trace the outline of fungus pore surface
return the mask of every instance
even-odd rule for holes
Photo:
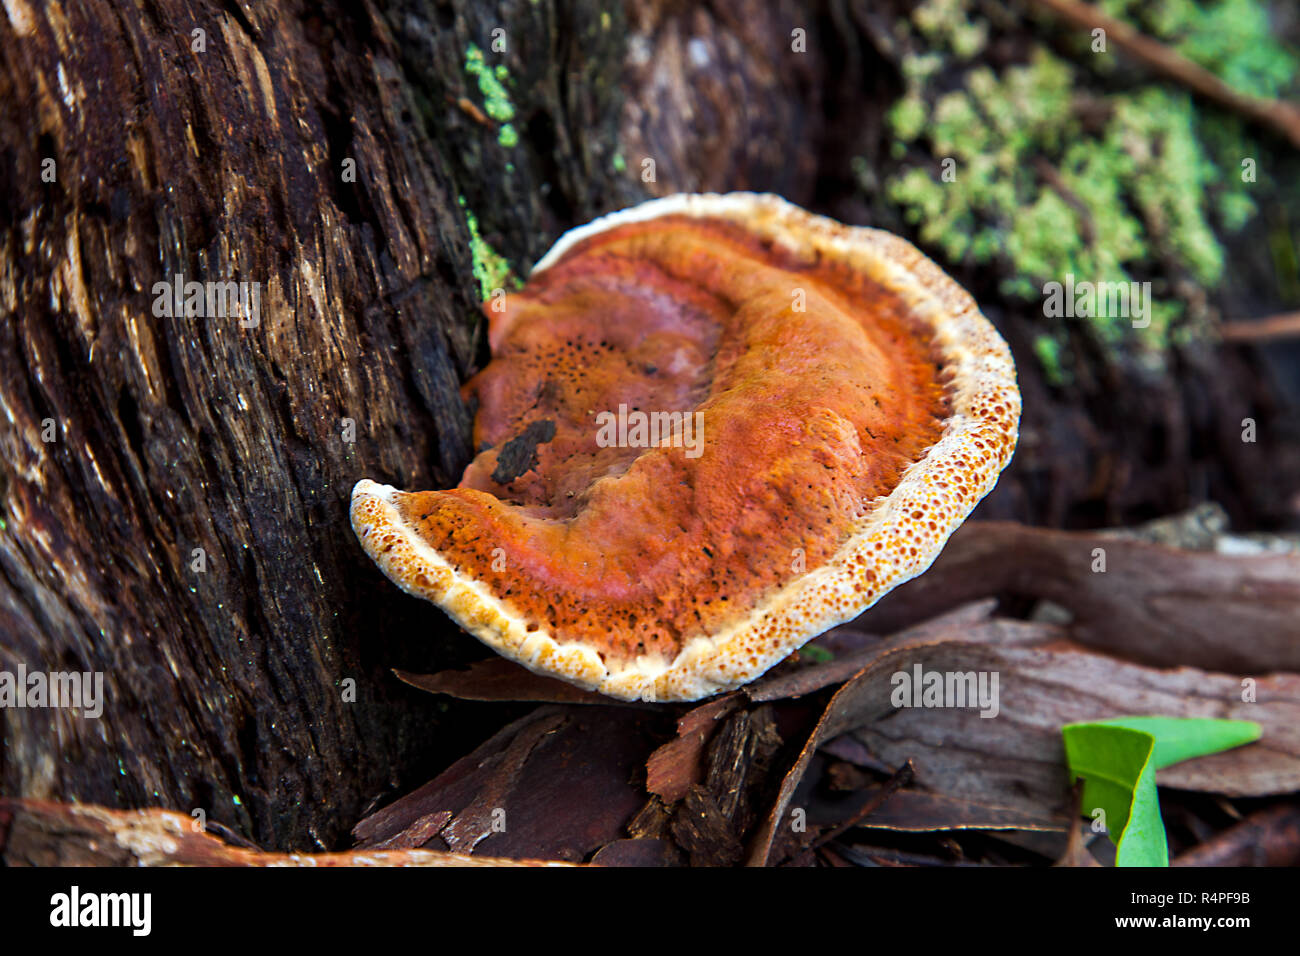
[[[671,196],[605,217],[564,236],[499,312],[485,303],[493,360],[464,389],[478,407],[474,435],[479,452],[456,489],[407,493],[363,479],[352,493],[352,524],[362,544],[391,580],[408,592],[433,601],[495,650],[531,668],[622,699],[690,700],[750,681],[821,631],[855,615],[930,564],[948,537],[995,482],[1014,450],[1021,403],[1009,350],[965,292],[906,241],[877,230],[846,227],[768,195]]]

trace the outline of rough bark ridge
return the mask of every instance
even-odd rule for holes
[[[470,645],[433,639],[457,632],[435,609],[397,598],[358,549],[345,519],[351,484],[367,475],[415,488],[455,482],[468,455],[469,419],[457,389],[473,362],[479,316],[466,217],[457,197],[490,205],[484,229],[513,228],[507,252],[536,255],[559,215],[591,213],[610,166],[590,144],[614,141],[599,117],[617,116],[571,62],[581,46],[581,72],[617,77],[616,52],[596,11],[578,3],[561,18],[550,3],[399,5],[383,15],[367,4],[241,3],[88,0],[44,4],[13,0],[0,23],[0,166],[6,185],[0,239],[0,667],[104,672],[106,705],[98,721],[57,709],[6,709],[0,792],[126,806],[197,808],[267,846],[331,846],[412,760],[436,755],[438,709],[391,679],[389,666],[445,661]],[[552,148],[505,150],[455,103],[478,94],[464,68],[467,43],[488,47],[493,26],[506,25],[518,107],[531,137],[549,133]],[[244,329],[234,317],[155,317],[153,283],[184,279],[260,282],[260,324]],[[355,183],[341,175],[347,158],[356,160]],[[346,679],[356,680],[356,703],[345,701]]]

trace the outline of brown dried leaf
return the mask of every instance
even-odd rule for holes
[[[611,698],[585,690],[556,679],[533,673],[511,661],[497,657],[472,663],[467,670],[451,670],[430,674],[417,674],[394,669],[394,674],[405,683],[431,693],[445,694],[459,699],[481,701],[530,701],[543,703],[586,704],[609,706],[621,703]]]
[[[435,848],[454,847],[508,857],[536,857],[577,861],[624,836],[629,822],[645,802],[643,792],[633,783],[649,749],[665,732],[662,713],[615,707],[565,707],[548,704],[510,725],[423,787],[362,820],[353,830],[360,846],[372,847],[417,827],[432,814],[452,812],[452,820],[427,844]]]
[[[1275,805],[1252,815],[1171,861],[1171,866],[1300,866],[1300,807],[1294,801]]]
[[[656,867],[683,866],[684,862],[680,853],[671,841],[664,839],[634,838],[614,841],[597,852],[591,862],[596,865],[622,867]]]
[[[1046,813],[1027,812],[1022,808],[1008,807],[912,789],[899,791],[858,825],[864,828],[912,832],[951,830],[1010,830],[1061,831],[1066,829],[1062,819]],[[880,788],[872,787],[862,790],[861,797],[864,801],[872,798]]]
[[[411,826],[390,838],[374,844],[375,849],[400,849],[417,848],[425,845],[441,832],[452,819],[453,815],[450,811],[443,811],[427,814],[414,822]]]

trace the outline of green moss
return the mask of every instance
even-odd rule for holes
[[[516,112],[504,84],[508,77],[508,69],[501,63],[490,69],[485,61],[483,52],[472,42],[466,49],[466,72],[477,80],[478,88],[484,99],[484,110],[487,115],[501,124],[498,131],[498,141],[503,147],[510,148],[518,144],[518,134],[511,122],[515,118]]]
[[[1061,361],[1062,346],[1056,338],[1048,334],[1043,334],[1036,338],[1033,344],[1034,350],[1049,384],[1059,386],[1067,383],[1067,379]]]
[[[1224,255],[1213,226],[1236,230],[1246,225],[1257,209],[1241,176],[1241,159],[1258,155],[1238,118],[1198,108],[1185,93],[1156,82],[1111,93],[1090,89],[1089,74],[1114,60],[1081,50],[1075,63],[1039,46],[1025,63],[995,70],[980,59],[990,31],[974,0],[925,0],[895,25],[906,91],[887,114],[894,140],[890,152],[904,164],[884,182],[885,192],[917,230],[920,242],[940,250],[950,262],[995,266],[1003,276],[1002,292],[1033,302],[1042,301],[1044,284],[1070,275],[1095,282],[1141,281],[1176,268],[1211,290],[1224,276]],[[1244,0],[1199,4],[1186,0],[1102,0],[1108,13],[1130,19],[1243,91],[1264,97],[1285,95],[1300,65],[1273,37],[1264,6]],[[1149,327],[1135,330],[1125,317],[1096,317],[1086,320],[1097,339],[1111,347],[1135,346],[1139,353],[1160,356],[1183,318],[1185,304],[1157,282]],[[1059,378],[1061,349],[1053,332],[1034,346],[1045,369],[1053,362]],[[941,174],[947,159],[957,178],[946,182]]]
[[[479,283],[481,300],[487,301],[496,289],[520,287],[522,283],[513,274],[509,263],[493,249],[491,245],[481,236],[477,219],[474,213],[468,209],[465,198],[460,196],[457,203],[465,210],[466,219],[470,234],[470,242],[472,261],[472,273]]]
[[[1248,95],[1275,98],[1286,96],[1300,66],[1300,58],[1280,42],[1270,21],[1268,5],[1257,0],[1219,0],[1215,2],[1178,0],[1102,0],[1101,5],[1109,14],[1129,21],[1172,47],[1179,53],[1209,70],[1230,86]]]
[[[1280,41],[1270,21],[1268,4],[1252,0],[1222,0],[1197,3],[1186,0],[1107,0],[1102,4],[1112,15],[1124,17],[1189,59],[1211,71],[1231,87],[1247,95],[1273,99],[1294,99],[1296,78],[1300,73],[1300,55]],[[1249,184],[1241,180],[1241,159],[1260,156],[1260,148],[1250,126],[1234,115],[1204,109],[1195,115],[1195,132],[1212,157],[1215,168],[1225,174],[1216,183],[1215,207],[1223,227],[1237,231],[1257,212]]]
[[[889,120],[896,136],[904,142],[910,142],[918,137],[924,129],[927,117],[926,105],[918,96],[908,95],[898,100],[890,110]]]
[[[987,43],[988,25],[985,21],[972,21],[964,15],[965,0],[926,0],[913,11],[912,20],[919,30],[933,43],[942,43],[963,59],[969,59],[983,50]]]
[[[1172,95],[1159,88],[1148,88],[1117,102],[1113,133],[1117,142],[1155,143],[1158,150],[1130,146],[1135,170],[1129,184],[1149,230],[1173,250],[1200,283],[1212,288],[1220,280],[1223,268],[1222,251],[1206,219],[1205,192],[1210,183],[1220,177],[1195,137],[1193,109],[1188,95]]]

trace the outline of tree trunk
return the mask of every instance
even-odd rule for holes
[[[517,262],[531,261],[561,225],[609,202],[616,86],[619,24],[603,25],[595,4],[502,3],[509,88],[529,137],[548,137],[548,150],[505,149],[466,102],[482,99],[465,67],[467,46],[498,25],[478,3],[394,4],[382,14],[369,4],[89,0],[61,5],[14,0],[0,24],[0,137],[7,224],[0,236],[0,447],[0,669],[103,672],[105,705],[98,720],[55,708],[6,708],[0,793],[195,811],[273,847],[336,846],[371,799],[458,755],[437,744],[444,717],[433,699],[396,683],[389,668],[433,669],[475,648],[435,608],[405,598],[382,579],[355,542],[346,517],[350,488],[364,475],[410,488],[454,485],[469,456],[469,416],[457,393],[481,336],[466,210],[478,212],[487,237]],[[167,317],[153,286],[181,280],[259,283],[259,315]]]

